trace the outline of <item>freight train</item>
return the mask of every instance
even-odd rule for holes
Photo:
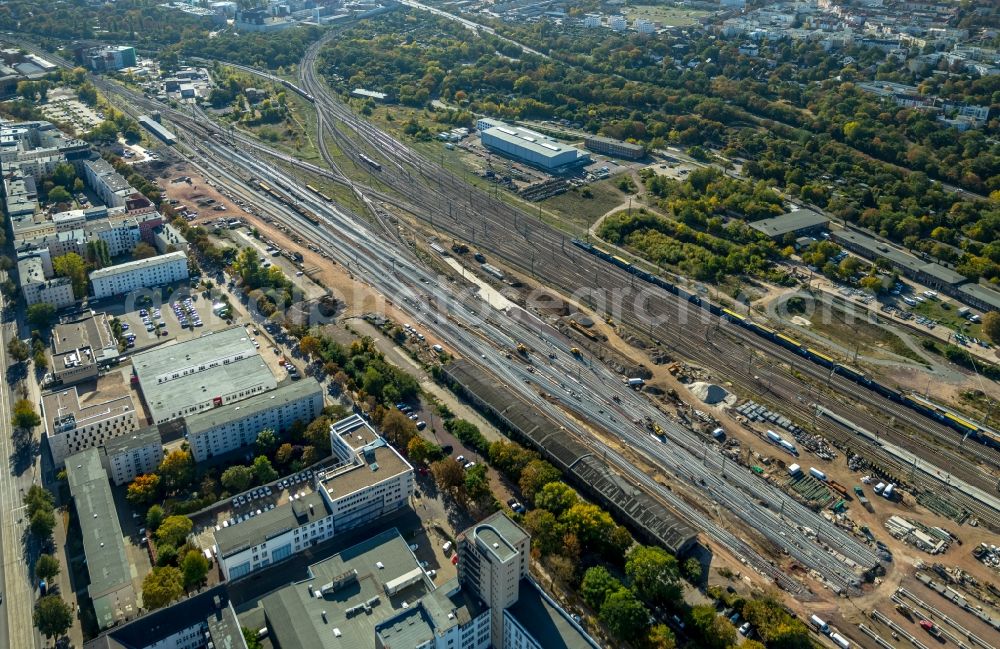
[[[913,393],[883,385],[861,370],[837,361],[829,356],[791,337],[753,321],[749,318],[730,309],[708,302],[678,286],[640,268],[624,259],[588,242],[576,239],[571,243],[588,253],[598,257],[647,282],[653,284],[698,306],[719,317],[769,340],[799,355],[891,400],[906,406],[986,445],[1000,448],[1000,436],[994,431],[964,418]]]
[[[251,179],[247,182],[252,186],[276,199],[289,207],[315,225],[320,225],[320,220],[314,213],[307,209],[298,201],[289,196],[282,193],[269,186],[269,185],[261,180]],[[290,188],[284,187],[293,197],[295,194]]]

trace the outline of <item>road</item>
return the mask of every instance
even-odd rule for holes
[[[485,32],[507,43],[514,45],[519,48],[525,53],[532,54],[547,59],[551,57],[505,36],[498,35],[494,29],[459,16],[412,0],[399,0],[400,4],[416,9],[428,12],[458,23],[475,32]]]
[[[11,409],[16,396],[7,380],[1,380],[0,385],[0,455],[6,460],[0,472],[0,543],[2,555],[2,574],[3,612],[0,616],[0,646],[16,649],[35,649],[38,635],[31,623],[34,597],[30,571],[26,563],[24,539],[28,528],[22,501],[24,491],[33,483],[36,459],[34,455],[26,463],[18,453],[11,423]],[[8,368],[7,342],[17,336],[17,321],[4,319],[0,339],[0,367]],[[0,312],[7,314],[8,306],[0,296]]]

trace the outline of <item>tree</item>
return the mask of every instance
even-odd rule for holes
[[[505,440],[496,440],[489,445],[489,462],[500,471],[515,481],[520,480],[522,471],[533,460],[539,459],[537,453],[524,448],[518,444]]]
[[[991,311],[982,316],[982,332],[995,344],[1000,345],[1000,312],[996,311]]]
[[[259,432],[255,443],[259,452],[265,455],[267,455],[277,447],[278,443],[278,438],[274,430],[267,427]]]
[[[197,550],[190,550],[180,562],[180,568],[183,575],[185,587],[189,588],[200,584],[206,577],[209,567],[209,563],[203,553]]]
[[[600,610],[600,619],[612,634],[620,638],[631,641],[644,636],[649,628],[649,613],[646,607],[639,601],[634,592],[627,588],[622,587],[607,596]]]
[[[464,484],[464,489],[468,498],[475,502],[481,502],[490,497],[492,492],[490,486],[488,475],[488,470],[485,464],[480,463],[475,466],[465,471]]]
[[[60,277],[66,277],[70,279],[72,284],[74,296],[78,299],[86,298],[88,280],[86,262],[78,253],[72,252],[56,257],[52,261],[54,274]]]
[[[262,644],[257,635],[257,631],[245,627],[241,627],[242,634],[247,647],[247,649],[262,649]]]
[[[407,417],[404,413],[397,409],[393,408],[387,412],[382,421],[381,427],[384,435],[398,448],[406,448],[410,440],[416,435],[417,431],[414,422]]]
[[[317,337],[310,335],[306,335],[301,338],[299,342],[299,346],[301,353],[308,357],[310,357],[319,353],[321,349],[321,342]]]
[[[537,507],[547,510],[558,516],[576,504],[579,499],[575,491],[567,485],[561,482],[551,482],[542,487],[542,489],[535,494],[535,503]]]
[[[65,603],[59,595],[52,594],[41,597],[36,603],[34,610],[34,624],[41,634],[47,638],[60,637],[68,630],[72,623],[72,612],[69,605]]]
[[[177,568],[172,566],[154,567],[143,580],[142,589],[143,606],[149,610],[153,610],[164,607],[182,595],[184,591],[182,572]]]
[[[133,249],[132,256],[134,260],[139,260],[154,257],[157,255],[156,249],[148,243],[140,241]]]
[[[735,645],[737,639],[735,629],[726,619],[719,615],[714,606],[710,605],[699,605],[691,608],[691,616],[694,626],[701,638],[699,646],[708,649],[726,649]]]
[[[35,576],[39,579],[49,580],[55,577],[60,571],[60,564],[57,558],[50,554],[41,554],[35,564]]]
[[[439,488],[443,491],[452,492],[454,497],[464,484],[465,477],[462,466],[453,458],[449,457],[434,463],[431,466],[431,471]]]
[[[692,557],[684,562],[683,567],[686,578],[693,583],[697,584],[701,582],[703,572],[702,571],[702,565],[696,558]]]
[[[167,488],[173,490],[188,485],[193,480],[195,472],[194,461],[190,451],[178,449],[169,453],[161,462],[157,470]]]
[[[622,588],[621,582],[616,578],[603,566],[595,566],[590,568],[585,573],[579,591],[585,602],[596,611],[600,611],[608,595]]]
[[[56,309],[52,304],[44,303],[38,303],[29,306],[27,309],[27,318],[28,322],[38,329],[43,330],[49,326],[56,313]]]
[[[221,482],[224,488],[233,493],[241,492],[247,489],[253,480],[254,474],[253,470],[249,467],[241,465],[237,465],[229,468],[224,471],[221,476]]]
[[[161,480],[159,475],[155,474],[143,474],[138,476],[128,485],[127,492],[127,499],[131,504],[136,505],[151,502],[159,493],[159,489]]]
[[[747,621],[751,623],[764,643],[770,648],[791,649],[809,645],[809,630],[802,621],[792,617],[784,608],[777,594],[764,592],[758,594],[744,603],[743,614]]]
[[[270,482],[274,480],[278,477],[278,473],[274,469],[269,459],[265,456],[261,455],[256,457],[253,463],[252,469],[258,483],[262,484]]]
[[[524,516],[523,525],[531,534],[533,547],[538,549],[543,556],[557,551],[562,537],[562,533],[555,515],[544,509],[537,508],[529,511]]]
[[[277,450],[275,454],[275,461],[282,466],[286,465],[294,458],[294,447],[289,443],[283,443]]]
[[[48,359],[45,351],[40,349],[33,354],[33,361],[37,370],[43,372],[48,369]]]
[[[43,542],[47,541],[52,535],[56,522],[53,510],[47,510],[41,509],[30,515],[29,527],[32,534],[38,539]]]
[[[14,404],[12,419],[12,425],[16,428],[27,430],[33,429],[41,423],[40,417],[35,410],[32,402],[27,399],[20,399]]]
[[[557,480],[561,477],[561,471],[546,461],[539,458],[528,463],[522,472],[520,477],[519,484],[523,497],[530,502],[534,502],[534,498],[537,492],[546,485]]]
[[[40,509],[53,510],[55,499],[52,493],[39,485],[32,485],[25,494],[23,498],[23,502],[27,507],[29,515]]]
[[[72,196],[67,189],[61,186],[55,186],[48,194],[48,202],[54,204],[62,204],[72,202]]]
[[[647,640],[647,646],[651,649],[676,649],[676,639],[672,631],[664,624],[657,624],[651,628]],[[746,643],[743,647],[746,648]]]
[[[12,338],[7,346],[7,354],[17,363],[23,362],[29,358],[31,350],[28,344],[18,338]]]
[[[192,531],[193,525],[191,519],[183,515],[173,515],[164,519],[156,531],[156,536],[158,543],[168,544],[176,547],[181,545]]]
[[[437,459],[442,455],[442,451],[440,447],[433,443],[418,436],[414,436],[409,442],[407,446],[407,454],[412,461],[416,463],[421,464]]]
[[[165,517],[165,513],[163,509],[160,505],[153,505],[148,509],[146,517],[146,526],[149,531],[155,533],[162,523]]]
[[[636,591],[644,600],[657,604],[664,604],[680,597],[680,591],[677,584],[679,575],[676,558],[660,547],[637,545],[628,553],[625,568],[626,574]]]

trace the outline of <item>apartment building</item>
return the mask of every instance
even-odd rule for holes
[[[104,444],[113,438],[131,433],[139,428],[139,421],[134,404],[129,394],[104,394],[98,391],[86,393],[82,400],[76,386],[42,394],[42,418],[46,427],[48,443],[55,467],[62,467],[69,456]]]
[[[161,286],[184,280],[189,277],[187,256],[184,252],[179,251],[99,269],[89,273],[93,296],[97,299],[126,294],[139,289]]]
[[[297,421],[308,424],[323,411],[323,395],[321,385],[311,378],[296,382],[289,382],[268,392],[263,392],[249,398],[191,415],[186,418],[187,437],[194,459],[200,462],[241,447],[254,444],[259,433],[265,429],[271,429],[281,437]]]
[[[112,165],[102,158],[98,158],[94,160],[87,160],[83,162],[82,169],[87,185],[92,188],[106,206],[113,207],[124,206],[127,198],[137,191],[116,171]]]
[[[158,426],[151,426],[131,434],[126,434],[111,438],[100,448],[100,457],[102,465],[115,485],[122,485],[130,482],[139,475],[151,473],[158,467],[164,456],[162,440]]]
[[[71,279],[62,277],[49,279],[46,275],[44,261],[42,255],[31,253],[26,253],[18,256],[18,275],[23,296],[28,306],[41,303],[51,304],[58,309],[66,308],[75,304],[75,297],[73,292]]]

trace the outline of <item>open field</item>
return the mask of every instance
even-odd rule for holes
[[[862,356],[885,357],[890,354],[926,364],[926,360],[913,350],[897,335],[860,317],[848,317],[841,309],[830,309],[829,317],[815,318],[811,321],[811,329],[848,348],[860,347]]]
[[[692,10],[678,7],[655,5],[636,5],[624,7],[624,14],[630,21],[639,18],[662,24],[664,26],[686,26],[696,24],[699,19],[710,14],[710,12]]]
[[[912,312],[932,319],[951,329],[959,331],[968,336],[977,338],[981,337],[981,325],[973,324],[958,314],[959,304],[945,300],[937,300],[929,299],[911,308]]]

